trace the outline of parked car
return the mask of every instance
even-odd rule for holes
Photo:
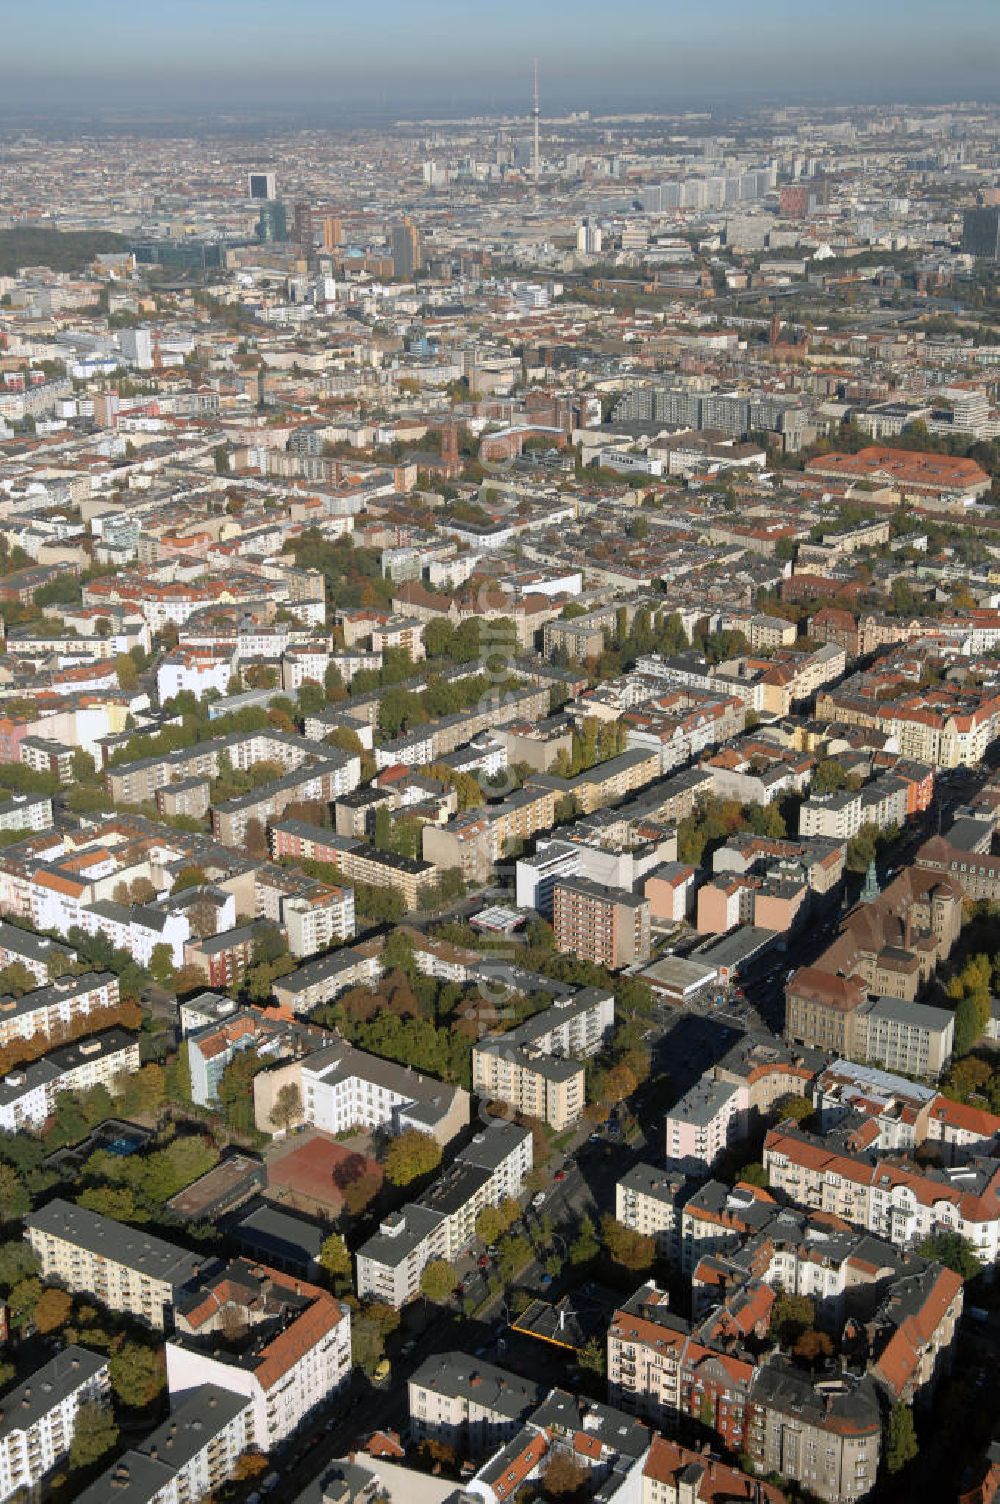
[[[530,1205],[534,1208],[539,1208],[545,1203],[545,1193],[542,1191],[538,1191],[532,1196]]]

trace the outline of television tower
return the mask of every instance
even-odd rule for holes
[[[535,191],[539,187],[540,170],[539,131],[540,112],[538,71],[537,57],[533,61],[533,103],[532,107],[533,129],[533,147],[532,168]]]

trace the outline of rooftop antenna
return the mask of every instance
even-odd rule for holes
[[[536,57],[533,61],[533,102],[532,107],[533,129],[533,148],[532,167],[535,190],[538,190],[540,175],[539,128],[540,113],[538,67],[538,62]]]

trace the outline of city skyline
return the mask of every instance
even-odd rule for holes
[[[256,0],[213,0],[211,7],[170,0],[129,20],[105,0],[83,9],[64,0],[42,0],[41,5],[5,17],[0,89],[7,115],[83,108],[97,112],[253,108],[264,114],[292,110],[335,117],[354,105],[375,113],[419,107],[442,113],[528,113],[531,57],[540,58],[543,113],[593,109],[679,109],[767,101],[996,98],[993,40],[1000,41],[997,10],[988,0],[960,0],[945,12],[925,1],[886,0],[874,10],[855,0],[805,16],[788,0],[766,0],[751,16],[734,0],[720,0],[707,19],[674,2],[659,6],[639,0],[610,22],[606,8],[591,0],[555,0],[541,13],[521,0],[486,15],[457,0],[434,0],[423,8],[387,0],[377,28],[352,6],[293,0],[279,11]]]

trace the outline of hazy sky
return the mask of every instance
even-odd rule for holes
[[[1000,50],[1000,0],[727,0],[408,0],[349,0],[30,0],[0,0],[0,107],[229,106],[319,107],[363,103],[388,109],[418,102],[443,112],[452,107],[522,108],[528,96],[530,57],[539,56],[544,109],[708,103],[757,97],[800,99],[996,98]]]

